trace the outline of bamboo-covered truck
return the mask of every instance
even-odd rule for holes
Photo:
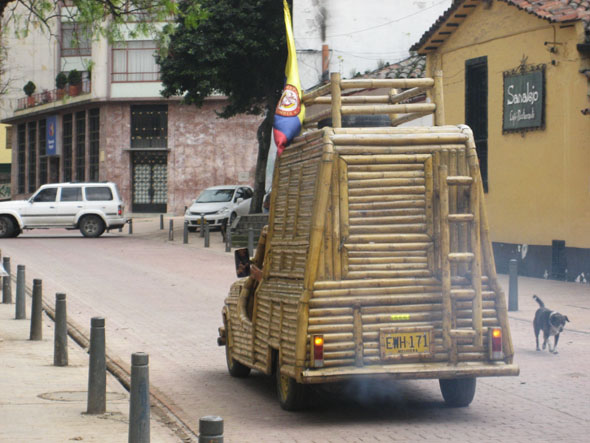
[[[235,281],[225,302],[219,345],[225,345],[228,369],[232,376],[245,377],[252,368],[276,376],[280,405],[287,410],[302,408],[308,384],[334,382],[366,377],[382,377],[392,379],[439,379],[444,400],[451,406],[467,406],[473,399],[477,377],[517,375],[504,295],[496,275],[475,145],[471,130],[466,126],[444,126],[439,75],[435,79],[343,80],[333,74],[331,83],[304,97],[306,104],[330,105],[305,122],[307,131],[286,149],[275,167],[269,224],[260,237],[253,263],[262,270],[261,278],[254,275]],[[366,128],[340,128],[342,115],[376,113],[391,115],[392,127]],[[384,96],[343,96],[342,91],[353,88],[393,88]],[[437,126],[426,127],[395,126],[427,113],[432,111]],[[432,103],[412,104],[399,103],[427,90]],[[332,127],[314,128],[319,120],[332,116]]]

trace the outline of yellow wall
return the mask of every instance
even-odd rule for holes
[[[583,116],[580,111],[590,106],[588,80],[579,71],[583,63],[575,45],[582,41],[583,29],[581,23],[565,29],[500,2],[493,2],[491,8],[477,7],[440,48],[437,53],[428,56],[427,65],[430,76],[435,68],[444,71],[444,100],[447,124],[459,124],[465,122],[465,60],[487,55],[488,71],[488,179],[489,189],[486,198],[493,241],[520,244],[551,245],[551,240],[565,240],[568,247],[590,248],[590,116]],[[545,129],[521,133],[502,134],[503,72],[517,68],[525,56],[527,64],[546,64]],[[558,41],[557,53],[552,53],[544,42]]]
[[[11,163],[12,150],[6,149],[6,129],[7,125],[0,124],[0,164],[6,164]]]

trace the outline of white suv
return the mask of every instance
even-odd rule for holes
[[[69,183],[49,184],[41,186],[33,196],[27,200],[0,202],[0,238],[16,237],[25,229],[62,227],[68,229],[78,229],[86,237],[98,237],[106,230],[122,227],[128,221],[124,214],[124,205],[120,198],[115,183]]]
[[[208,188],[202,192],[185,213],[184,219],[188,224],[188,229],[194,232],[200,225],[202,215],[210,226],[220,228],[229,222],[231,224],[236,217],[248,214],[250,207],[251,199],[253,195],[253,191],[250,186],[232,185],[223,185]]]

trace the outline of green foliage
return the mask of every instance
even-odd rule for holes
[[[23,86],[23,90],[27,96],[32,96],[36,89],[36,86],[34,82],[30,81]]]
[[[73,86],[78,85],[81,83],[82,79],[82,75],[78,70],[74,69],[69,72],[68,77],[68,83]]]
[[[220,116],[227,118],[241,113],[261,114],[276,106],[284,83],[284,70],[287,54],[282,2],[278,0],[201,0],[199,11],[205,11],[196,17],[191,0],[179,1],[180,13],[175,25],[166,27],[164,41],[168,40],[169,44],[157,58],[161,71],[161,77],[164,87],[162,94],[166,97],[182,95],[186,103],[202,105],[206,97],[220,93],[228,96],[228,103]]]
[[[78,23],[84,34],[91,39],[105,37],[111,42],[122,39],[126,36],[133,38],[157,33],[159,23],[170,21],[176,14],[178,10],[176,2],[171,0],[72,0],[72,6],[59,6],[59,2],[51,0],[19,0],[11,2],[0,0],[0,16],[4,17],[5,22],[9,22],[13,28],[17,37],[23,38],[27,36],[31,28],[44,28],[48,33],[52,33],[52,22],[59,20]],[[196,17],[199,9],[197,0],[192,8]]]
[[[64,89],[68,81],[67,75],[63,72],[59,72],[56,77],[55,82],[57,90],[58,89]]]

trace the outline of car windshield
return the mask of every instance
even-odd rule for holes
[[[230,202],[234,193],[234,189],[207,189],[200,194],[195,203],[205,203],[224,202]]]

